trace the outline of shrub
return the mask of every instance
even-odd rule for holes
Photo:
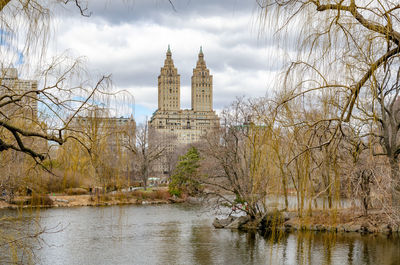
[[[125,201],[130,199],[134,196],[133,195],[132,193],[127,193],[120,192],[116,193],[113,197],[117,200],[121,201]]]
[[[164,200],[168,199],[170,196],[169,192],[166,190],[157,190],[147,191],[137,190],[132,192],[132,195],[136,197],[144,200],[148,199],[153,200],[157,199]]]
[[[66,189],[71,188],[77,188],[81,186],[80,180],[82,176],[76,175],[76,176],[56,169],[55,168],[54,173],[58,175],[64,175],[63,177],[59,177],[54,175],[48,174],[44,174],[41,180],[41,184],[46,191],[47,192],[51,193],[52,192],[62,192]]]
[[[156,190],[154,191],[156,195],[154,196],[158,199],[166,200],[167,199],[171,197],[170,192],[169,194],[168,190]]]
[[[170,187],[169,190],[170,195],[174,196],[181,197],[182,192],[181,189],[175,188]]]
[[[33,206],[49,206],[53,205],[53,200],[47,195],[41,195],[34,193],[31,198],[29,198],[25,201],[25,205],[26,204]]]
[[[68,188],[70,189],[65,189],[64,192],[69,195],[83,195],[88,194],[88,191],[86,189],[80,188]]]

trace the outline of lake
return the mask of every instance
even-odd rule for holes
[[[94,207],[56,208],[24,211],[18,225],[24,231],[35,231],[39,227],[49,229],[49,233],[44,233],[41,237],[44,241],[32,241],[29,246],[35,250],[34,264],[40,264],[156,264],[299,264],[350,264],[389,264],[400,264],[400,238],[375,235],[316,233],[312,232],[271,235],[214,229],[211,224],[215,214],[207,208],[184,204],[159,205]],[[13,250],[3,245],[0,254],[0,260],[3,265]],[[18,215],[17,211],[3,210],[0,215]],[[26,256],[19,256],[23,264],[29,263]]]

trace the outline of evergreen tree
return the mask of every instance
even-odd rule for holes
[[[198,193],[201,190],[199,169],[200,165],[200,155],[198,151],[195,147],[191,147],[185,155],[180,156],[178,164],[171,178],[169,186],[169,192],[173,195],[180,196],[183,194],[193,195]]]

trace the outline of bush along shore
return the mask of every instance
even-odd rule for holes
[[[221,219],[215,218],[213,222],[213,226],[218,229],[224,228],[229,229],[236,229],[245,231],[258,230],[263,232],[268,231],[278,231],[282,232],[301,231],[307,231],[330,232],[342,233],[355,232],[365,234],[373,234],[380,233],[388,235],[396,234],[400,234],[400,225],[395,223],[388,214],[381,211],[371,211],[367,216],[350,209],[333,211],[315,211],[307,216],[299,217],[297,212],[275,210],[267,213],[257,218],[251,218],[248,216],[238,216],[240,217],[231,216]]]
[[[88,206],[100,206],[121,205],[134,204],[138,205],[147,204],[157,204],[180,203],[186,201],[185,198],[178,198],[174,196],[171,196],[166,188],[160,188],[158,189],[138,190],[125,192],[119,191],[108,193],[86,194],[87,192],[80,191],[75,189],[64,194],[44,194],[46,195],[33,194],[30,196],[17,196],[11,199],[7,200],[4,199],[0,201],[0,209],[12,209],[34,207],[46,208],[51,207],[65,207]]]

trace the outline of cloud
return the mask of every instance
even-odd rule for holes
[[[92,14],[91,18],[81,17],[74,6],[68,6],[66,10],[59,10],[58,16],[54,19],[56,30],[54,42],[50,48],[51,53],[56,54],[68,49],[76,56],[86,56],[89,70],[98,73],[112,74],[114,87],[124,89],[134,95],[137,115],[150,116],[157,107],[157,78],[164,63],[167,44],[171,45],[173,59],[181,78],[181,108],[190,108],[190,88],[192,71],[195,66],[200,45],[202,44],[206,62],[214,78],[214,109],[220,109],[232,102],[236,97],[244,95],[251,97],[264,96],[284,63],[284,52],[273,45],[273,38],[269,35],[260,38],[255,19],[255,0],[224,0],[220,1],[208,0],[199,1],[189,0],[173,1],[176,11],[174,11],[167,1],[136,0],[131,2],[98,0],[88,2],[88,7]]]
[[[178,17],[184,19],[195,16],[229,16],[233,17],[242,13],[250,13],[255,9],[256,5],[255,1],[251,0],[221,0],[217,1],[213,0],[172,0],[173,6],[166,0],[146,0],[124,1],[98,0],[94,1],[88,1],[88,9],[92,14],[92,18],[100,18],[106,20],[108,24],[135,23],[138,21],[148,21],[151,23],[159,23],[163,22],[163,15]],[[70,5],[69,10],[74,11],[74,7]]]

